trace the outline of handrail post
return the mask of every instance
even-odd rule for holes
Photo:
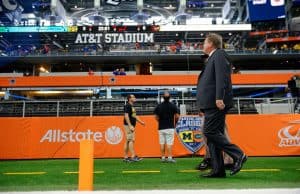
[[[59,117],[59,113],[60,105],[59,101],[57,101],[57,115],[55,116]]]
[[[25,101],[23,101],[23,106],[22,113],[22,117],[25,117],[25,107],[26,109]]]
[[[93,115],[93,100],[91,100],[90,103],[90,117],[94,116]]]
[[[241,99],[237,98],[238,112],[239,116],[241,114],[240,107],[240,100]]]

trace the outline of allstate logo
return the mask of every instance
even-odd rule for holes
[[[109,128],[108,128],[105,133],[105,137],[106,141],[110,144],[114,144],[112,145],[118,144],[122,141],[123,137],[123,133],[121,129],[119,127],[113,126]]]
[[[178,123],[177,121],[176,130],[177,135],[181,142],[187,149],[193,153],[195,153],[204,145],[202,129],[203,125],[204,118],[203,117],[195,116],[182,116],[184,117],[180,117]]]
[[[299,127],[297,130],[294,126],[295,125],[290,125],[283,128],[278,131],[278,136],[280,139],[279,147],[289,147],[300,146],[300,131]],[[295,124],[299,124],[300,122],[299,120],[295,121],[293,121],[289,123]]]

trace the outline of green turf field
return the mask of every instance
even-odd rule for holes
[[[300,157],[262,157],[256,158],[249,158],[242,171],[234,176],[228,176],[224,179],[211,179],[199,178],[199,174],[204,172],[192,171],[201,158],[178,158],[176,164],[166,163],[161,163],[159,159],[146,159],[137,163],[123,163],[121,159],[95,159],[94,190],[125,190],[148,189],[220,189],[259,188],[300,188]],[[76,190],[78,182],[78,160],[72,159],[68,160],[39,160],[17,161],[0,161],[0,191],[25,191],[48,190]]]

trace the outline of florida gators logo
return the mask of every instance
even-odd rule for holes
[[[177,137],[179,138],[181,142],[187,149],[193,153],[195,153],[199,150],[201,149],[204,144],[202,129],[203,125],[204,119],[203,117],[195,116],[182,116],[177,123],[176,128]]]

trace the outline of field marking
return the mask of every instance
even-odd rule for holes
[[[279,169],[243,169],[240,171],[245,172],[278,172],[281,170]],[[188,169],[190,170],[178,170],[178,172],[183,173],[190,173],[203,172],[199,170]]]
[[[160,173],[160,170],[128,170],[126,171],[122,171],[123,174],[131,174],[146,173]]]
[[[48,173],[46,172],[6,172],[2,174],[6,175],[40,175]]]
[[[67,171],[62,173],[66,174],[78,174],[80,172],[76,171]]]
[[[200,172],[200,170],[178,170],[178,172],[183,173],[189,173]]]
[[[159,173],[162,171],[158,170],[127,170],[123,171],[120,173],[127,174],[131,174],[148,173]],[[5,172],[4,175],[40,175],[45,174],[48,172]],[[242,169],[241,172],[279,172],[282,170],[278,169]],[[176,172],[183,173],[193,173],[200,172],[202,171],[192,169],[189,169],[185,170],[179,170]],[[80,172],[76,171],[65,171],[64,174],[77,174]],[[105,171],[94,171],[94,174],[104,174]],[[300,169],[297,169],[295,170],[300,171]]]
[[[277,188],[275,189],[209,189],[187,190],[180,189],[176,190],[127,190],[129,191],[124,190],[102,191],[91,191],[81,192],[79,193],[85,194],[89,194],[93,193],[98,194],[151,194],[155,193],[162,194],[183,194],[181,193],[190,194],[220,194],[218,193],[227,194],[250,194],[248,193],[255,194],[280,194],[284,193],[293,194],[298,194],[300,193],[300,189],[299,188],[293,189],[281,188]],[[24,192],[16,191],[18,192],[13,191],[15,192],[8,192],[11,194],[62,194],[78,194],[78,191],[42,191]]]
[[[278,172],[282,170],[278,169],[243,169],[240,171],[245,172]]]
[[[66,174],[77,174],[80,172],[76,171],[67,171],[62,173]],[[94,171],[94,174],[102,174],[105,172],[103,171]]]

